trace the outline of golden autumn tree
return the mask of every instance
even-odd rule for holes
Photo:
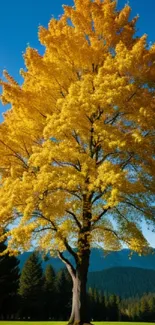
[[[0,126],[0,166],[1,176],[0,199],[0,220],[2,229],[11,224],[10,230],[4,235],[8,237],[8,250],[12,255],[21,250],[28,250],[34,244],[41,250],[58,256],[66,265],[73,281],[73,297],[70,324],[81,324],[88,322],[86,306],[86,285],[91,247],[99,245],[108,250],[117,250],[124,243],[131,249],[141,253],[149,245],[141,232],[140,223],[143,218],[149,223],[154,223],[153,207],[154,191],[155,159],[154,145],[155,132],[155,44],[148,48],[146,36],[135,37],[135,26],[137,17],[130,21],[129,17],[131,9],[127,4],[120,12],[116,7],[116,1],[108,0],[74,0],[74,7],[64,6],[64,13],[59,20],[51,19],[47,29],[41,27],[39,31],[39,39],[45,50],[43,57],[34,49],[28,47],[24,56],[26,69],[21,71],[24,80],[22,86],[15,82],[8,72],[4,71],[5,80],[0,81],[3,88],[1,99],[3,103],[11,103],[11,108],[4,116],[4,121]],[[74,260],[74,264],[63,254],[67,250]]]

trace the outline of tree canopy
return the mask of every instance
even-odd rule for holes
[[[64,13],[59,20],[52,18],[47,29],[39,27],[39,40],[45,47],[44,56],[40,55],[37,50],[28,47],[24,56],[26,69],[21,71],[24,80],[21,86],[4,70],[4,75],[7,81],[0,81],[3,87],[2,102],[11,104],[11,109],[4,114],[4,121],[0,126],[0,157],[1,177],[0,214],[1,224],[5,225],[19,218],[18,226],[10,231],[11,240],[9,246],[15,249],[21,246],[28,250],[32,234],[37,240],[39,246],[52,252],[56,250],[62,251],[68,249],[68,244],[76,247],[84,223],[83,214],[86,210],[90,212],[90,227],[88,237],[91,245],[102,242],[106,248],[117,248],[122,240],[131,248],[138,250],[147,244],[137,226],[142,216],[148,220],[154,220],[151,205],[154,186],[154,103],[155,46],[148,47],[145,35],[139,38],[134,36],[137,17],[128,22],[131,9],[127,4],[120,12],[116,10],[116,2],[111,0],[81,1],[76,0],[74,7],[64,6]],[[115,224],[111,224],[114,218]]]
[[[58,253],[59,257],[65,262],[75,275],[74,268],[63,255],[63,251],[68,250],[75,259],[77,266],[89,260],[90,247],[100,245],[107,249],[119,249],[124,242],[128,247],[141,253],[148,244],[142,233],[140,225],[143,218],[149,223],[154,223],[154,183],[155,157],[154,152],[155,120],[154,116],[155,98],[155,45],[148,46],[146,34],[139,38],[135,34],[135,26],[137,18],[129,19],[131,9],[129,5],[118,11],[114,0],[74,0],[74,7],[64,6],[64,13],[59,20],[52,18],[47,28],[39,27],[39,40],[45,48],[44,54],[40,55],[36,49],[28,47],[24,56],[26,69],[21,71],[24,80],[21,86],[5,71],[1,82],[3,89],[1,99],[4,104],[9,103],[12,107],[4,115],[4,121],[0,126],[0,164],[1,176],[0,199],[0,222],[5,228],[10,222],[14,225],[8,233],[8,249],[14,253],[20,249],[29,249],[32,241],[41,249],[48,251],[52,254]]]

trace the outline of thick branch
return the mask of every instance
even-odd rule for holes
[[[63,262],[63,264],[64,262],[72,278],[75,279],[76,273],[75,269],[71,263],[68,259],[64,257],[62,252],[58,251],[58,256]]]
[[[67,239],[65,237],[64,242],[64,244],[69,253],[74,257],[76,263],[77,261],[78,263],[78,257],[76,253],[71,247],[68,243]]]

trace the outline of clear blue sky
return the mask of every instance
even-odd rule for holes
[[[32,47],[37,48],[42,53],[43,50],[38,41],[37,33],[39,24],[46,27],[53,14],[56,18],[63,13],[62,4],[74,5],[72,0],[1,0],[0,13],[0,77],[1,79],[3,69],[7,69],[10,74],[19,82],[23,81],[19,75],[19,71],[24,65],[22,55],[28,43]],[[147,34],[149,41],[155,42],[155,0],[130,0],[128,2],[132,8],[132,16],[139,14],[140,16],[137,26],[137,31],[138,35]],[[145,233],[152,246],[155,246],[155,235],[148,231],[144,226]],[[121,8],[128,0],[118,0],[118,7]],[[0,104],[0,121],[2,112],[6,109]]]

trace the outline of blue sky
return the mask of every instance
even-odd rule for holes
[[[24,67],[24,62],[21,54],[26,51],[25,50],[28,44],[32,47],[37,48],[42,53],[43,50],[38,41],[37,33],[39,24],[46,27],[53,14],[56,18],[63,13],[62,4],[73,5],[73,0],[1,0],[0,15],[0,77],[1,79],[3,69],[7,69],[10,74],[19,82],[23,82],[19,74],[19,70]],[[128,2],[132,8],[132,16],[139,14],[140,16],[137,26],[137,34],[141,35],[145,33],[148,35],[148,42],[155,42],[155,0],[130,0]],[[146,230],[146,226],[144,226],[144,231],[151,245],[155,247],[155,235]],[[118,0],[118,7],[121,8],[128,0]],[[0,120],[5,108],[0,103]]]

